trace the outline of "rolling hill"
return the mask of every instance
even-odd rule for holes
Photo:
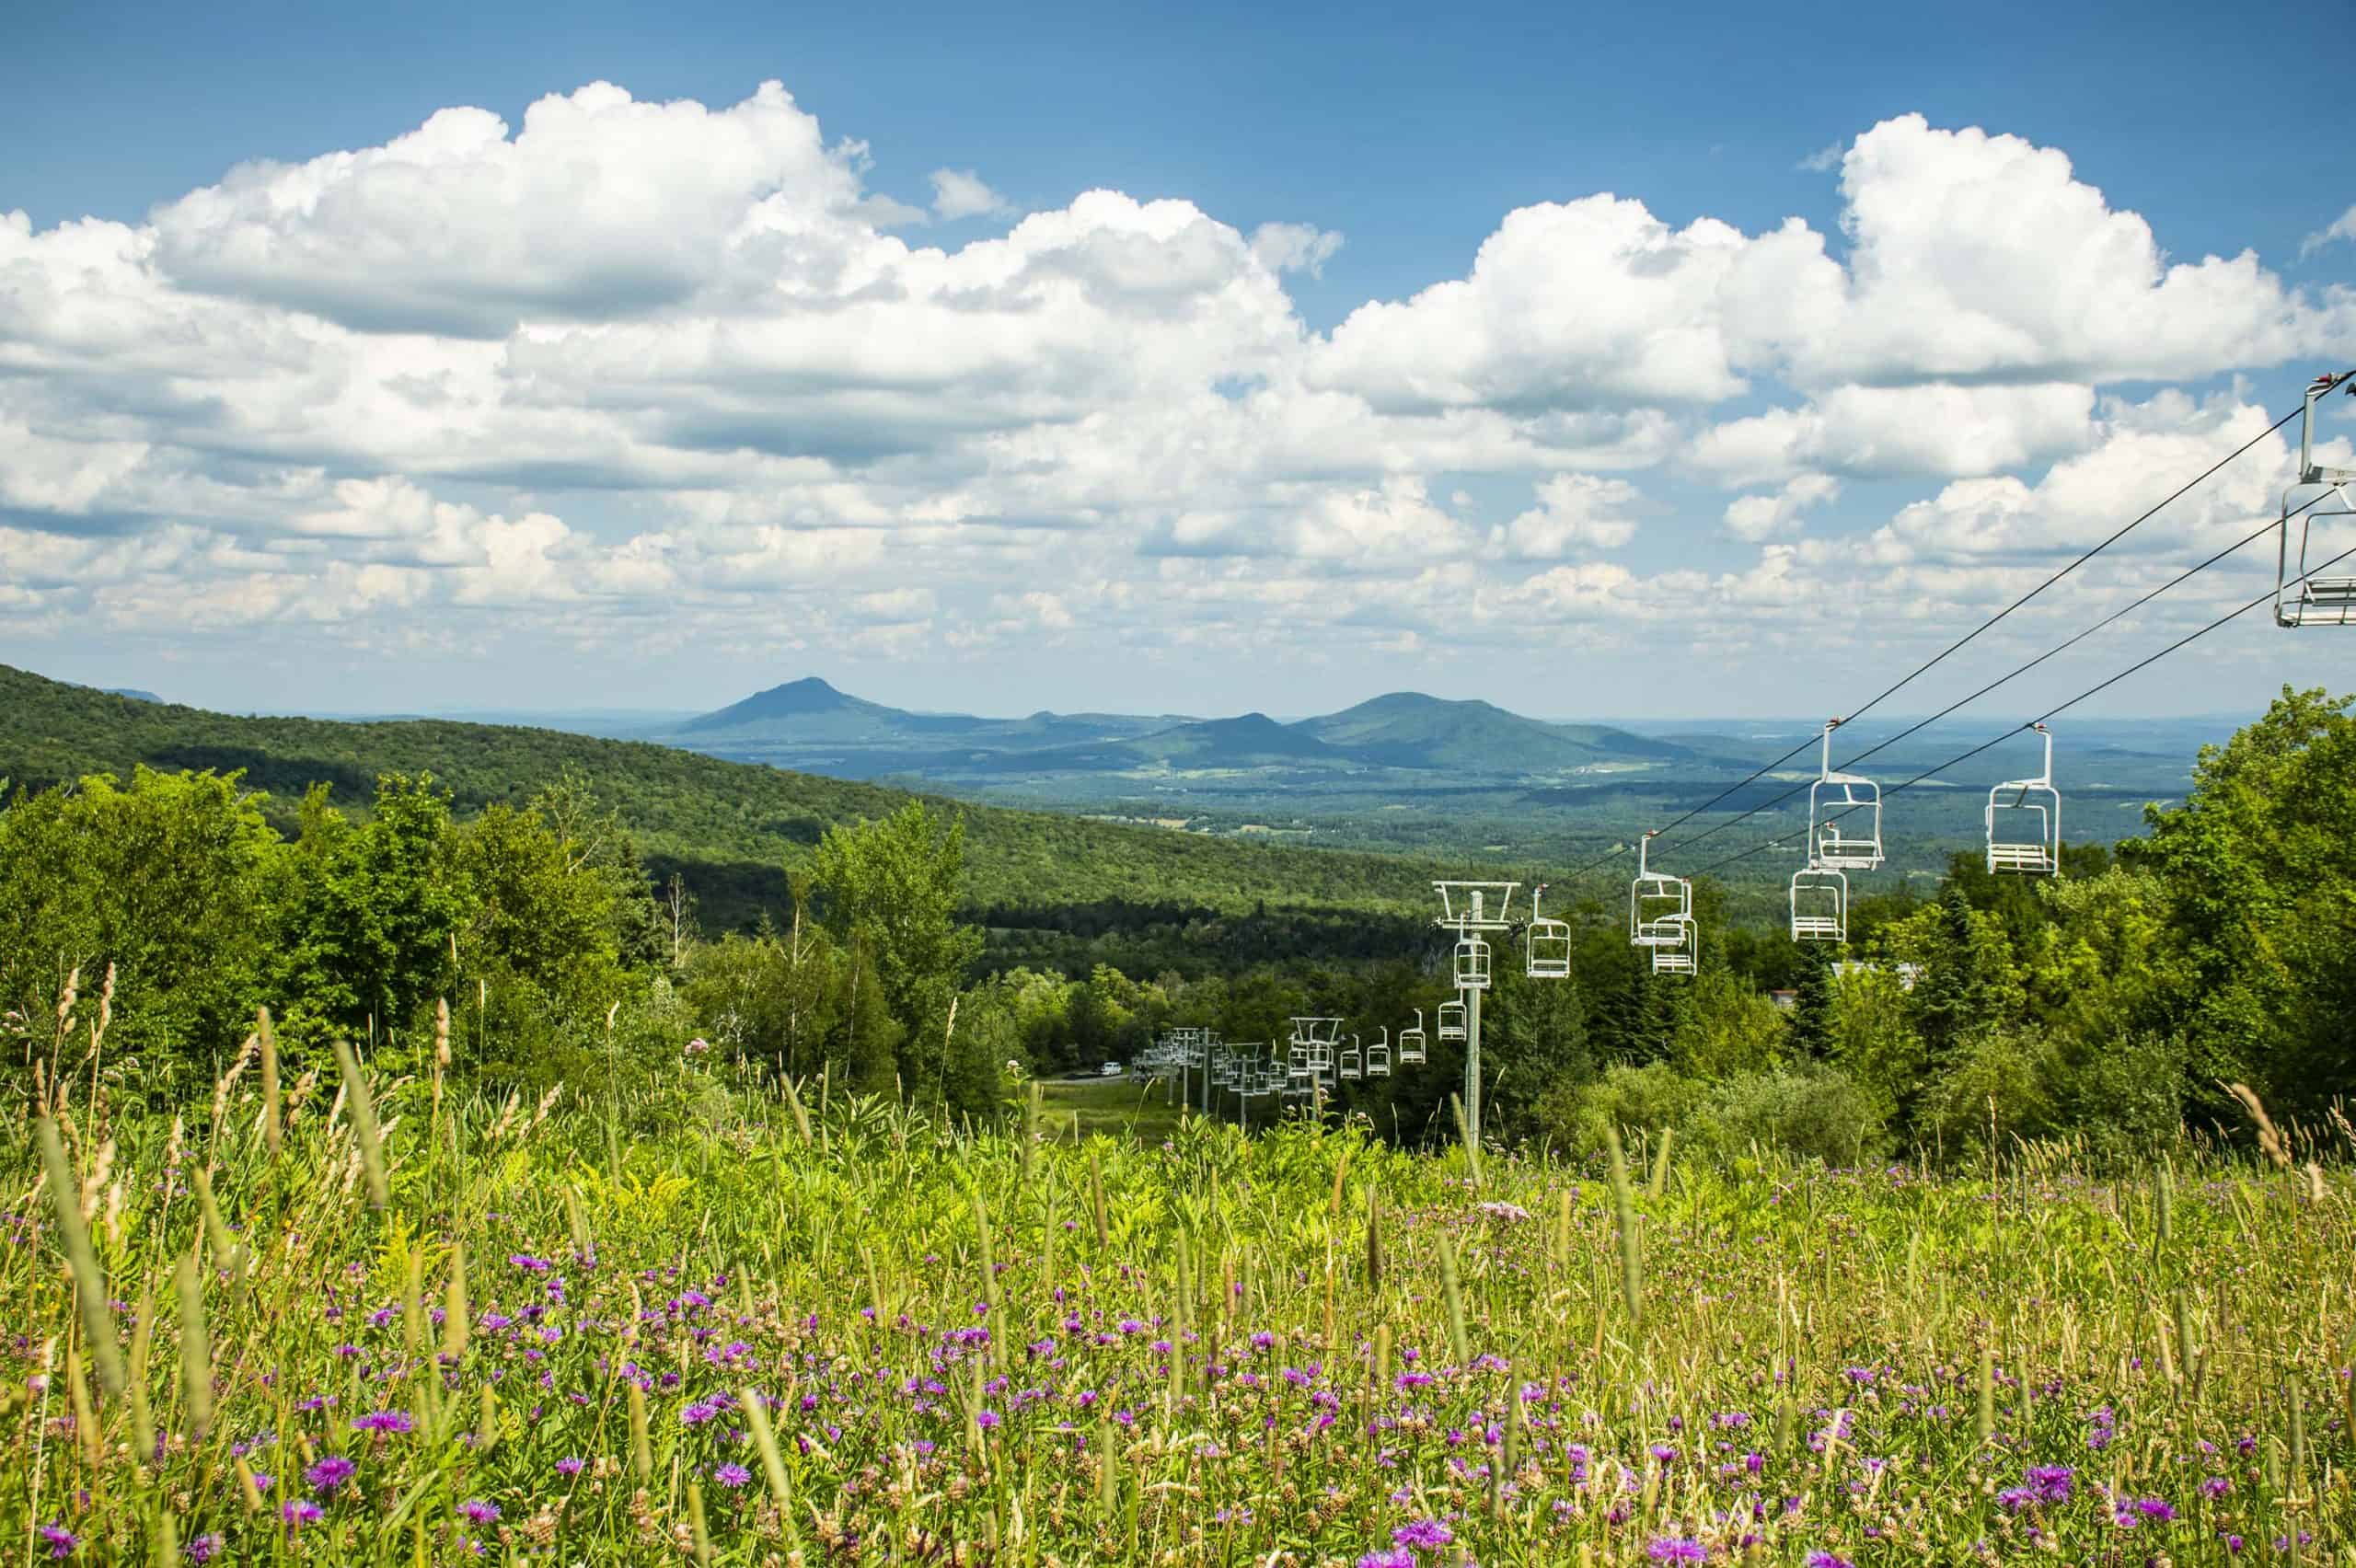
[[[1150,733],[1184,721],[1167,717],[1037,712],[1018,720],[907,711],[849,696],[812,675],[764,690],[735,704],[675,725],[641,731],[638,736],[733,759],[800,767],[842,778],[927,777],[942,770],[977,765],[987,768],[999,756],[1046,754]]]
[[[796,767],[840,777],[912,779],[930,783],[1116,774],[1141,769],[1348,773],[1387,768],[1411,774],[1525,778],[1612,767],[1643,767],[1694,759],[1696,753],[1683,744],[1606,726],[1553,724],[1515,714],[1486,702],[1447,700],[1408,691],[1378,698],[1334,714],[1283,724],[1259,712],[1209,720],[1141,715],[1036,713],[1019,721],[910,712],[848,696],[817,677],[803,677],[646,737],[722,756]]]
[[[577,768],[631,826],[659,874],[676,869],[726,924],[783,906],[785,870],[803,863],[826,827],[889,813],[910,797],[896,790],[730,761],[645,742],[610,740],[548,730],[433,721],[345,722],[293,718],[246,718],[128,698],[0,665],[0,777],[29,789],[102,772],[128,776],[135,766],[241,772],[249,786],[268,792],[282,822],[310,784],[327,783],[340,803],[365,806],[378,774],[430,772],[452,790],[462,815],[498,801],[518,802]],[[941,801],[967,819],[971,901],[976,906],[1047,907],[1121,900],[1240,913],[1268,905],[1422,912],[1437,871],[1431,864],[1400,858],[1252,843],[1049,813]]]
[[[1523,775],[1618,763],[1688,760],[1694,755],[1684,746],[1600,725],[1554,725],[1517,715],[1484,701],[1443,699],[1403,691],[1377,698],[1331,715],[1302,721],[1294,728],[1367,763],[1403,768],[1437,768],[1466,773]]]

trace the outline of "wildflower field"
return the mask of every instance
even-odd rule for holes
[[[976,1129],[815,1089],[775,1098],[709,1085],[665,1106],[467,1101],[365,1079],[351,1062],[317,1082],[245,1072],[187,1120],[57,1109],[18,1119],[6,1152],[12,1245],[0,1263],[8,1357],[0,1547],[29,1562],[1374,1563],[2350,1562],[2351,1193],[2293,1128],[2266,1161],[2190,1143],[2148,1171],[2093,1170],[2068,1147],[2025,1146],[1934,1179],[1904,1168],[1837,1170],[1763,1156],[1720,1169],[1639,1137],[1613,1162],[1392,1149],[1360,1128],[1292,1124],[1253,1137],[1192,1120],[1158,1145],[1058,1136],[1034,1113]]]

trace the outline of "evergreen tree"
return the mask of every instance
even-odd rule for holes
[[[1830,1055],[1833,1037],[1833,993],[1831,954],[1819,950],[1819,944],[1805,944],[1797,977],[1797,994],[1789,1022],[1785,1046],[1792,1057],[1803,1061],[1819,1061]]]

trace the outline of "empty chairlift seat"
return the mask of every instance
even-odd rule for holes
[[[1639,842],[1639,870],[1632,882],[1630,904],[1630,939],[1633,946],[1674,949],[1687,944],[1692,934],[1692,887],[1689,880],[1648,870],[1648,844],[1657,830],[1646,833]]]
[[[1481,938],[1469,936],[1460,940],[1455,947],[1453,972],[1455,987],[1461,991],[1489,989],[1491,982],[1490,948]]]
[[[1443,1043],[1465,1041],[1467,1035],[1467,1005],[1460,1000],[1440,1003],[1438,1011],[1438,1037]]]
[[[1398,1042],[1398,1060],[1401,1066],[1424,1065],[1426,1059],[1426,1037],[1422,1021],[1423,1014],[1419,1008],[1415,1012],[1416,1023],[1401,1031]]]
[[[1366,1047],[1364,1068],[1367,1078],[1387,1078],[1391,1074],[1392,1050],[1389,1041],[1389,1032],[1386,1026],[1382,1031],[1382,1037],[1375,1043]]]
[[[1830,869],[1812,859],[1807,866],[1794,873],[1790,885],[1790,929],[1794,941],[1846,941],[1846,876],[1838,870]]]
[[[1544,889],[1542,883],[1533,891],[1530,920],[1525,933],[1526,974],[1530,978],[1559,979],[1570,976],[1573,932],[1568,922],[1542,916],[1541,902]]]
[[[2283,492],[2278,551],[2277,625],[2286,628],[2356,625],[2356,569],[2339,557],[2356,543],[2356,496],[2350,496],[2356,471],[2325,467],[2314,461],[2313,425],[2316,401],[2338,386],[2356,397],[2356,372],[2319,377],[2307,389],[2304,411],[2298,479]]]
[[[2032,726],[2044,741],[2043,771],[2036,778],[2001,782],[1991,790],[1984,814],[1988,871],[2042,875],[2059,874],[2061,797],[2052,781],[2052,737],[2041,723]]]
[[[1353,1035],[1350,1043],[1340,1050],[1339,1058],[1338,1077],[1343,1079],[1357,1080],[1364,1077],[1364,1055],[1357,1036]]]
[[[1657,974],[1692,975],[1698,970],[1698,924],[1688,915],[1669,923],[1676,928],[1677,941],[1657,940],[1650,945],[1652,971]]]
[[[1334,1078],[1336,1069],[1340,1030],[1343,1020],[1337,1017],[1302,1017],[1292,1019],[1295,1043],[1306,1054],[1307,1070],[1305,1076],[1312,1079]]]
[[[1834,717],[1824,725],[1819,778],[1811,785],[1809,836],[1811,859],[1818,866],[1835,870],[1876,869],[1885,858],[1881,836],[1881,798],[1877,784],[1859,776],[1834,771],[1830,761],[1830,743],[1833,732],[1844,721]]]

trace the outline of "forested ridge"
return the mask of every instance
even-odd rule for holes
[[[34,790],[108,772],[127,778],[134,766],[239,774],[243,788],[269,794],[265,815],[291,826],[295,804],[315,785],[327,784],[339,805],[364,811],[382,775],[433,773],[463,819],[496,803],[517,807],[572,769],[580,771],[629,826],[659,880],[678,870],[695,888],[708,921],[730,927],[788,909],[784,870],[806,865],[827,827],[888,815],[911,798],[903,790],[719,759],[663,745],[593,738],[556,731],[425,720],[354,722],[232,715],[121,697],[0,665],[0,777]],[[1438,870],[1415,860],[1210,838],[1048,813],[958,803],[970,833],[967,897],[974,905],[1041,913],[1063,904],[1099,905],[1110,899],[1233,914],[1266,905],[1422,911]]]
[[[1209,1027],[1230,1042],[1281,1042],[1295,1014],[1339,1015],[1369,1043],[1449,997],[1446,940],[1429,927],[1428,867],[1331,851],[1273,848],[939,801],[641,746],[486,726],[232,719],[144,704],[8,673],[0,755],[16,778],[0,817],[0,1048],[38,1095],[77,1074],[167,1102],[208,1081],[268,1008],[297,1064],[349,1037],[394,1071],[429,1065],[500,1088],[629,1088],[694,1051],[768,1079],[809,1078],[990,1118],[1021,1077],[1130,1059],[1166,1028]],[[1843,944],[1796,943],[1756,886],[1696,885],[1702,962],[1695,975],[1658,975],[1628,940],[1623,882],[1547,901],[1576,932],[1569,979],[1527,977],[1518,942],[1501,940],[1486,1011],[1484,1130],[1500,1143],[1597,1148],[1611,1127],[1678,1133],[1729,1154],[1759,1142],[1842,1163],[1908,1157],[1934,1162],[2014,1134],[2147,1153],[2191,1124],[2233,1114],[2229,1084],[2249,1084],[2284,1115],[2328,1116],[2356,1065],[2356,699],[2286,691],[2264,717],[2200,757],[2191,792],[2113,848],[2069,847],[2061,878],[1997,877],[1962,852],[1933,889],[1902,878],[1861,883]],[[1445,1136],[1461,1048],[1437,1041],[1423,1068],[1337,1087],[1333,1107],[1407,1142]],[[76,1048],[75,998],[115,1020],[107,1054]],[[774,895],[741,903],[710,875],[734,865]]]

